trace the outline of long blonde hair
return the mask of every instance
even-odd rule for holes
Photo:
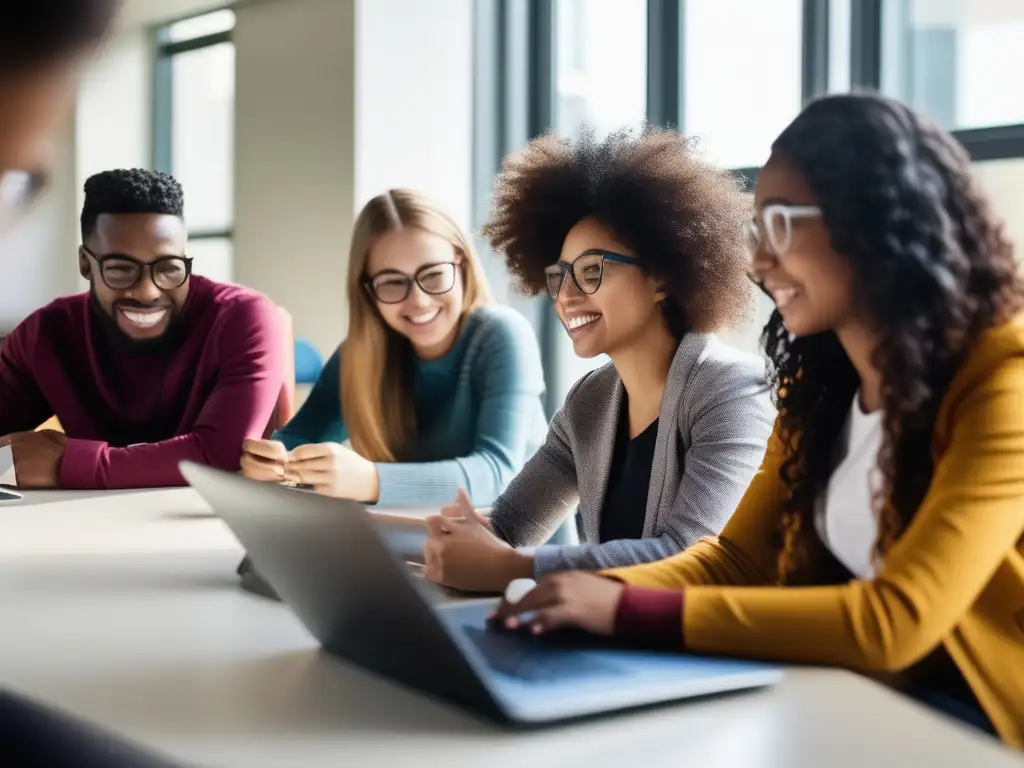
[[[371,199],[363,208],[354,225],[348,267],[347,289],[349,308],[348,334],[341,351],[341,405],[353,449],[364,457],[374,462],[394,462],[404,458],[415,439],[416,425],[412,387],[412,375],[415,356],[410,342],[387,325],[380,315],[374,299],[365,288],[366,266],[371,249],[382,235],[406,228],[416,228],[442,237],[451,244],[456,255],[460,257],[464,294],[460,323],[477,307],[492,303],[492,297],[479,259],[468,237],[449,214],[422,193],[406,189],[392,189]]]

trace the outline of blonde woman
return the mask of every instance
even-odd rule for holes
[[[541,402],[544,386],[539,350],[531,325],[515,311],[493,305],[482,267],[465,233],[437,204],[415,191],[394,189],[369,200],[355,222],[348,271],[349,333],[327,364],[300,411],[269,441],[247,440],[241,466],[246,476],[267,482],[288,479],[313,487],[317,492],[389,507],[448,504],[461,486],[477,506],[489,506],[543,441],[547,427]]]

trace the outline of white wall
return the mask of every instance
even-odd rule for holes
[[[116,168],[147,167],[151,164],[152,64],[152,47],[146,30],[137,29],[125,33],[110,43],[84,76],[77,98],[76,129],[76,179],[79,203],[84,197],[81,187],[87,177],[95,173]]]
[[[238,8],[236,24],[235,215],[234,280],[266,293],[292,313],[296,334],[308,338],[325,353],[338,344],[346,327],[344,292],[346,256],[354,209],[355,91],[354,0],[293,0]]]
[[[87,178],[101,171],[121,168],[150,167],[152,159],[152,41],[148,30],[136,28],[124,31],[107,46],[85,74],[78,94],[76,109],[74,204],[70,217],[77,223],[84,200],[84,183]],[[87,282],[79,278],[78,290],[87,290]],[[69,258],[66,263],[77,271],[77,260]]]
[[[137,29],[149,25],[163,23],[221,8],[235,4],[235,0],[126,0],[123,7],[121,22],[126,29]]]

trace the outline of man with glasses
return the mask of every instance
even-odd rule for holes
[[[237,471],[244,439],[263,436],[282,389],[284,340],[277,308],[264,297],[244,288],[192,275],[192,259],[188,257],[182,188],[172,176],[141,170],[117,170],[98,174],[87,180],[81,222],[82,242],[78,255],[80,273],[91,285],[87,293],[61,298],[33,314],[14,330],[0,353],[0,441],[12,445],[18,487],[90,489],[173,486],[184,484],[176,465],[184,458]],[[54,415],[65,431],[35,429]]]

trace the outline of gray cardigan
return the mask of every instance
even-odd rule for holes
[[[725,345],[712,335],[691,333],[684,337],[672,361],[661,405],[642,539],[597,543],[624,388],[612,363],[589,373],[578,381],[551,422],[545,443],[512,481],[491,509],[491,521],[496,534],[515,547],[534,547],[535,576],[568,569],[594,569],[649,562],[675,554],[705,536],[717,534],[731,516],[761,462],[775,415],[769,399],[763,360]],[[542,545],[579,504],[586,544],[577,545]]]

